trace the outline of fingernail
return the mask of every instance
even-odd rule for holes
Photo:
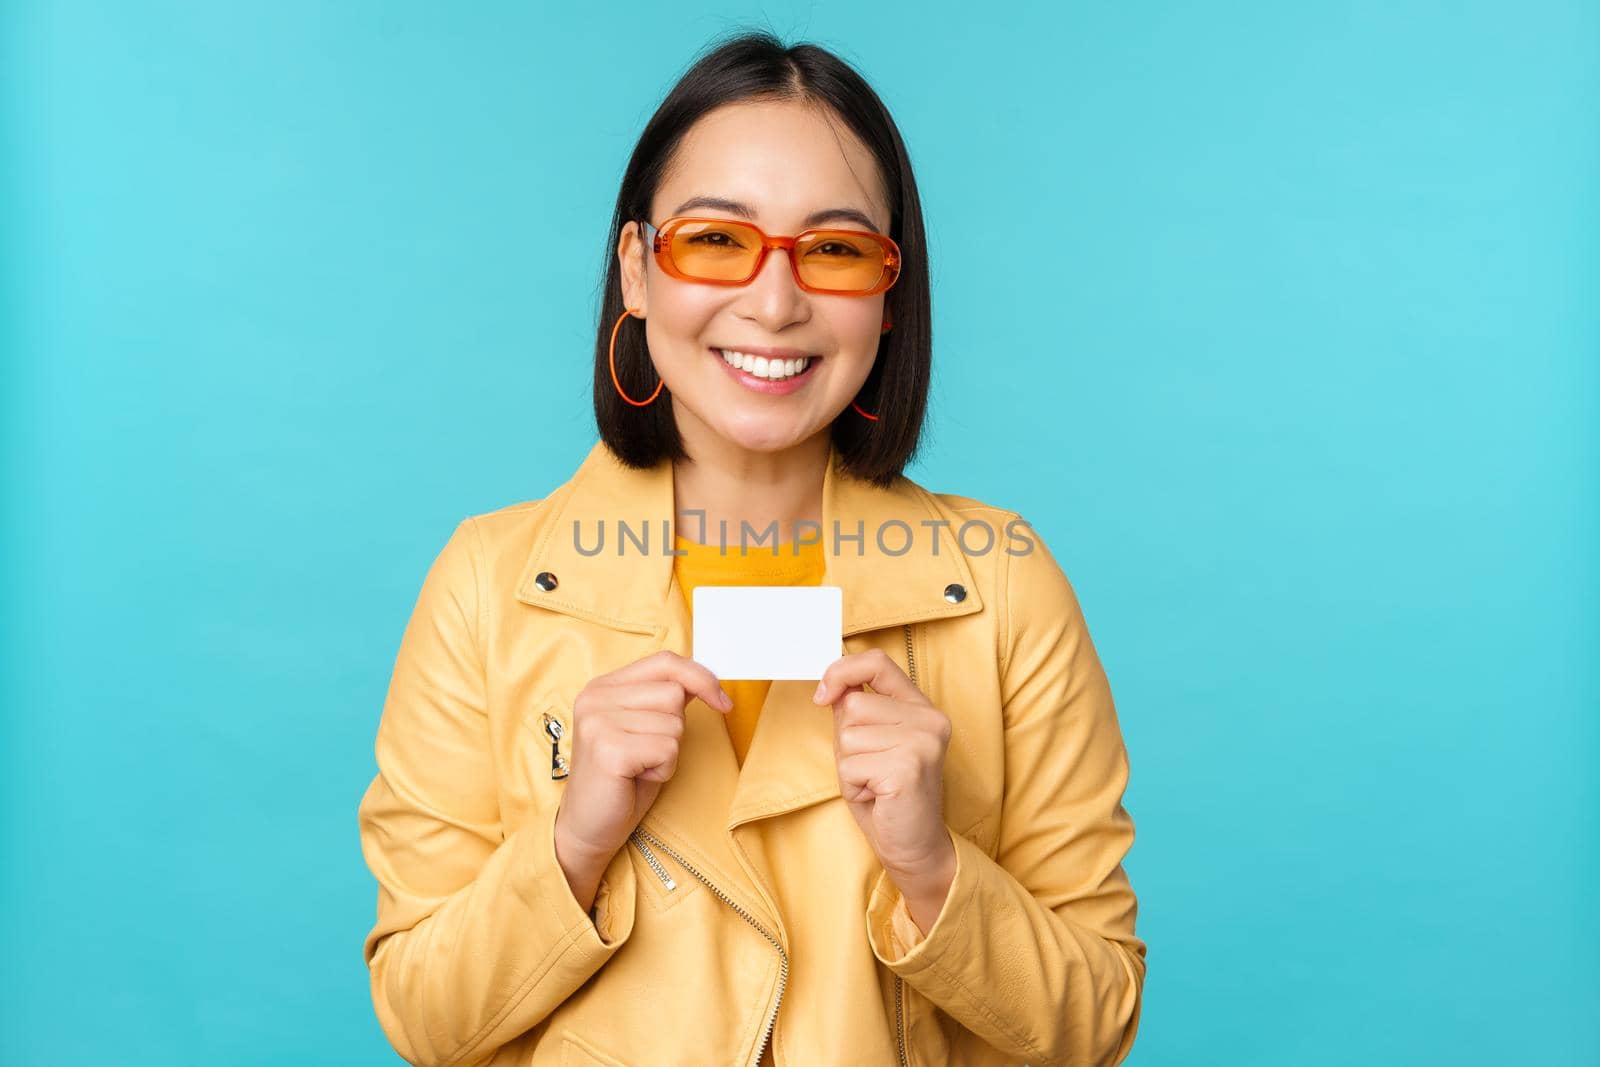
[[[732,697],[724,690],[719,687],[720,701],[723,707],[728,710],[732,709],[734,703]]]
[[[825,682],[820,681],[813,695],[813,702],[817,703],[821,702],[826,691]]]

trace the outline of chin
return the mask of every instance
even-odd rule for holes
[[[716,426],[718,435],[729,445],[751,452],[778,452],[793,446],[806,439],[806,435],[797,428],[761,423],[752,417],[751,423],[735,426]]]

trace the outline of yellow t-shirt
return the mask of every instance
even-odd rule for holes
[[[824,542],[796,546],[794,542],[779,545],[775,556],[771,545],[743,548],[735,541],[726,545],[726,554],[719,543],[699,544],[675,535],[675,549],[687,553],[674,558],[674,569],[692,620],[693,590],[699,586],[780,586],[820,585],[825,572]],[[771,680],[722,680],[722,684],[735,705],[724,717],[739,765],[744,762]]]

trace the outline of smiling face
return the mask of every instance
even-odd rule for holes
[[[624,225],[617,251],[626,306],[641,310],[653,365],[669,391],[679,432],[691,456],[727,446],[754,452],[778,452],[809,440],[846,411],[871,371],[883,330],[885,295],[856,296],[810,293],[798,287],[785,254],[772,250],[756,276],[745,286],[711,285],[673,278],[661,269],[636,225]],[[770,235],[793,235],[813,227],[889,233],[890,207],[874,158],[848,128],[824,110],[793,102],[752,101],[723,106],[701,117],[683,139],[651,205],[649,221],[656,226],[676,215],[749,221]],[[729,351],[755,356],[771,353],[785,359],[780,368],[741,357],[727,358]],[[787,363],[804,353],[806,363]]]

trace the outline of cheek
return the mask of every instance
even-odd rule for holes
[[[726,298],[711,287],[701,286],[665,279],[663,285],[653,296],[649,316],[652,353],[656,358],[676,362],[699,355],[709,328]]]
[[[871,298],[827,297],[819,310],[827,317],[831,333],[843,349],[874,351],[881,333],[884,305],[883,297]]]
[[[836,364],[842,369],[847,365],[850,369],[848,377],[859,383],[870,371],[884,335],[882,331],[883,305],[881,298],[871,299],[835,298],[825,310],[828,317],[828,331],[836,348]]]

